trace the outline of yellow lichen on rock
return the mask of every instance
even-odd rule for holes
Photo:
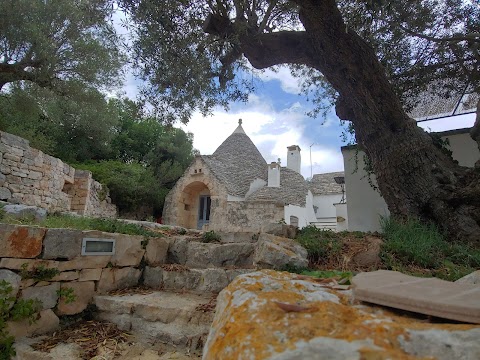
[[[397,315],[375,308],[349,305],[344,299],[345,295],[335,293],[308,279],[300,279],[294,274],[266,270],[239,277],[220,293],[215,318],[204,351],[204,360],[223,359],[268,359],[286,352],[295,353],[299,348],[307,346],[314,339],[323,339],[330,340],[336,344],[355,344],[351,351],[358,356],[351,358],[366,359],[422,359],[404,352],[399,343],[399,337],[408,338],[408,329],[435,329],[468,330],[476,327],[469,325],[453,325],[431,324],[407,317]],[[299,311],[287,311],[275,303],[298,305]],[[278,359],[289,359],[287,355]],[[320,359],[325,358],[320,356],[311,358]]]

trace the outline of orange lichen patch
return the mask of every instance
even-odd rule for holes
[[[7,241],[9,256],[13,257],[26,258],[34,258],[38,256],[41,252],[43,239],[45,235],[46,229],[42,228],[16,227],[16,229],[8,236]]]
[[[432,329],[466,330],[476,328],[472,325],[434,324],[423,322],[413,318],[393,314],[383,315],[381,311],[366,311],[349,305],[343,299],[339,303],[321,300],[321,294],[325,295],[325,300],[339,294],[332,291],[326,291],[317,286],[312,288],[306,280],[292,280],[294,275],[264,270],[263,274],[254,273],[247,278],[243,277],[233,282],[220,296],[218,302],[226,305],[223,315],[217,314],[213,326],[216,336],[210,340],[207,351],[209,359],[239,358],[254,354],[252,358],[260,360],[296,347],[296,343],[302,341],[306,342],[317,337],[324,337],[352,341],[370,339],[380,350],[362,349],[362,359],[396,359],[407,360],[416,358],[405,353],[400,347],[398,339],[401,334],[408,339],[408,329]],[[309,308],[316,311],[296,311],[286,312],[274,302]]]

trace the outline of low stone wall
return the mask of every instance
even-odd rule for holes
[[[50,211],[73,211],[82,215],[104,217],[116,217],[117,208],[112,204],[108,194],[108,190],[103,188],[101,184],[92,179],[91,173],[87,171],[76,170],[59,159],[48,155],[37,149],[31,148],[28,141],[20,137],[0,131],[0,200],[5,200],[10,202],[41,207]]]
[[[97,231],[85,231],[69,229],[49,229],[34,227],[0,224],[0,271],[10,270],[22,277],[19,283],[20,297],[25,298],[39,298],[44,304],[44,309],[55,309],[56,315],[69,315],[78,313],[84,310],[95,294],[102,294],[116,289],[129,287],[137,285],[142,272],[139,267],[146,250],[146,244],[144,236],[136,236],[101,232]],[[115,241],[114,255],[82,255],[82,242],[84,238],[93,239],[106,239]],[[69,288],[73,289],[77,299],[68,305],[58,294]],[[52,277],[46,276],[48,269],[55,269],[59,272]],[[153,238],[149,241],[164,241],[164,239]]]

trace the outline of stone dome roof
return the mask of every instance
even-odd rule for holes
[[[334,179],[334,177],[344,177],[344,172],[331,172],[333,173],[315,174],[309,183],[309,187],[314,195],[333,194],[342,194],[342,189],[341,185],[337,184]]]
[[[301,174],[297,173],[297,172],[286,167],[281,167],[280,172],[280,187],[262,187],[248,196],[247,201],[269,201],[280,202],[283,204],[288,204],[301,206],[305,206],[306,202],[306,197],[308,193],[308,188],[307,183]]]
[[[202,158],[216,177],[225,184],[227,190],[230,195],[243,197],[248,192],[251,182],[258,178],[267,181],[267,165],[265,160],[257,148],[251,140],[246,134],[242,127],[240,121],[239,125],[231,135],[222,143],[212,155],[202,156]]]

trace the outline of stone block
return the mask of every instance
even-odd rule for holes
[[[167,263],[173,263],[178,264],[185,265],[187,258],[187,252],[188,240],[184,237],[174,237],[170,242],[168,250],[167,259]]]
[[[22,184],[22,178],[18,177],[19,176],[10,175],[6,175],[5,178],[5,182],[9,184]]]
[[[3,186],[4,182],[5,184],[6,179],[6,175],[5,175],[1,173],[0,174],[0,186]],[[1,162],[1,158],[0,160]]]
[[[7,159],[15,162],[20,162],[21,160],[21,156],[16,155],[8,153],[5,153],[3,157],[5,158],[3,159]]]
[[[192,270],[178,271],[163,271],[163,277],[164,285],[165,289],[190,290],[196,290],[200,285],[203,270],[199,269],[190,269]]]
[[[31,299],[35,299],[39,300],[42,304],[42,309],[50,309],[54,308],[57,304],[58,298],[58,292],[60,289],[60,283],[56,282],[58,283],[53,283],[49,285],[40,287],[37,286],[33,287],[29,287],[23,290],[22,289],[21,298],[26,300]]]
[[[41,254],[42,248],[42,243],[45,235],[46,229],[37,227],[20,226],[5,224],[0,224],[0,257],[29,258],[34,258]]]
[[[230,266],[253,266],[252,257],[254,248],[252,244],[248,243],[213,244],[192,241],[188,243],[187,252],[187,257],[186,266],[193,268],[223,267]]]
[[[461,283],[454,283],[434,278],[420,278],[403,274],[395,271],[378,270],[378,271],[357,274],[352,280],[355,300],[359,300],[395,308],[439,317],[454,320],[480,324],[480,287],[474,285]]]
[[[78,279],[79,277],[79,275],[78,271],[68,271],[66,272],[62,272],[51,279],[53,281],[73,281]]]
[[[115,253],[112,257],[111,261],[113,265],[121,267],[130,266],[138,266],[140,263],[145,253],[145,251],[142,245],[142,241],[144,241],[144,237],[142,236],[125,235],[121,234],[115,234],[114,239],[116,240],[115,249]],[[101,237],[108,238],[110,234],[102,233]],[[84,237],[91,237],[86,231]]]
[[[476,285],[480,286],[480,270],[477,270],[455,281],[457,283],[468,284],[472,285]]]
[[[102,269],[100,268],[96,268],[98,269],[84,269],[80,270],[78,281],[99,281],[102,273]]]
[[[26,263],[26,270],[31,270],[36,267],[54,268],[58,268],[59,262],[55,261],[35,259],[29,259],[7,258],[2,258],[0,261],[0,268],[5,268],[13,270],[21,270]]]
[[[48,229],[44,241],[44,252],[42,258],[45,259],[67,259],[69,260],[81,256],[82,242],[83,234],[81,230],[65,229]]]
[[[36,281],[37,280],[31,279],[22,279],[20,285],[20,289],[22,289],[22,290],[32,286],[35,285]]]
[[[80,256],[72,260],[66,261],[60,261],[58,265],[58,270],[61,271],[77,270],[86,269],[101,269],[107,267],[111,259],[111,256]]]
[[[217,293],[224,289],[229,283],[229,281],[225,270],[216,268],[217,269],[206,269],[202,271],[202,274],[200,284],[197,290],[204,292],[210,292]]]
[[[21,281],[21,277],[15,273],[9,270],[4,269],[0,269],[0,282],[5,281],[11,285],[12,289],[10,293],[5,295],[6,296],[0,295],[4,300],[8,298],[9,297],[16,298],[17,295],[20,288]],[[12,307],[14,302],[12,300],[8,306],[9,310]]]
[[[246,243],[250,242],[253,243],[257,241],[258,237],[258,233],[252,232],[218,232],[218,235],[220,235],[221,239],[220,241],[223,243]]]
[[[26,171],[21,171],[20,169],[16,171],[14,170],[13,169],[11,173],[14,177],[15,176],[22,178],[26,178],[28,175]]]
[[[95,283],[92,281],[85,282],[67,282],[61,284],[61,292],[71,288],[75,296],[75,300],[70,303],[66,303],[65,299],[61,297],[58,303],[57,312],[58,315],[71,315],[79,313],[83,311],[92,300],[95,293]]]
[[[149,238],[148,243],[146,247],[145,257],[147,264],[153,266],[157,266],[162,265],[166,263],[167,257],[170,241],[166,238]]]
[[[12,197],[12,193],[11,192],[8,188],[4,187],[0,187],[0,200],[8,200]]]
[[[19,205],[7,205],[3,207],[3,211],[11,217],[18,219],[28,219],[32,218],[39,222],[45,220],[48,212],[44,209],[39,207],[26,205],[22,205],[18,204]]]
[[[103,294],[113,290],[122,289],[137,286],[141,275],[141,271],[132,267],[126,267],[124,268],[109,268],[103,269],[102,274],[99,281],[97,285],[97,291],[99,294]]]
[[[144,285],[145,285],[154,289],[159,289],[163,288],[163,269],[160,267],[154,267],[146,266],[144,270]]]
[[[269,234],[261,233],[258,241],[255,245],[254,263],[257,267],[264,268],[281,269],[290,266],[298,268],[305,268],[308,266],[307,251],[299,244],[295,241],[291,239],[276,236]]]
[[[29,143],[29,141],[19,136],[4,132],[1,132],[0,141],[2,143],[8,146],[15,148],[21,149],[23,155],[23,150],[27,150],[30,148]]]
[[[27,177],[30,179],[34,180],[38,180],[42,178],[43,176],[43,174],[41,172],[31,171],[29,172]]]
[[[269,223],[262,226],[261,232],[264,233],[272,234],[273,235],[292,239],[296,237],[297,231],[297,227],[290,225],[283,224],[279,223]]]
[[[46,334],[51,333],[59,329],[59,319],[51,309],[42,310],[39,314],[39,318],[34,322],[30,324],[28,319],[23,320],[19,321],[11,321],[7,322],[7,329],[10,334],[16,338],[27,336],[43,335]]]

